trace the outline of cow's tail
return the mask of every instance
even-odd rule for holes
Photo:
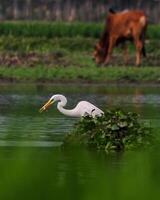
[[[115,14],[116,12],[114,8],[113,7],[109,7],[108,12],[109,10],[109,13]]]
[[[145,44],[143,44],[142,49],[142,54],[145,58],[146,57],[146,53]]]
[[[142,47],[142,48],[141,52],[144,57],[146,57],[146,53],[145,44],[145,29],[144,29],[141,35]]]

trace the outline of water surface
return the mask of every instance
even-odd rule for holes
[[[46,112],[40,114],[38,111],[44,102],[53,94],[64,94],[68,100],[67,108],[72,108],[81,100],[87,100],[96,105],[102,109],[119,107],[125,110],[138,112],[147,123],[154,127],[154,134],[159,138],[160,117],[159,113],[160,109],[160,87],[157,85],[150,86],[146,85],[138,86],[140,85],[87,85],[69,84],[65,85],[55,84],[34,84],[29,85],[23,84],[1,84],[0,93],[0,183],[1,186],[0,193],[0,199],[55,199],[112,199],[157,199],[160,194],[159,190],[160,180],[159,170],[160,164],[159,158],[160,156],[160,148],[158,143],[151,150],[121,153],[107,154],[99,152],[76,148],[72,149],[65,149],[61,148],[62,141],[66,133],[73,128],[73,124],[78,119],[67,117],[58,112],[55,104]]]

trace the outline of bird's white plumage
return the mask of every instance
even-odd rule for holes
[[[103,113],[102,109],[101,111],[100,109],[89,102],[85,101],[80,101],[74,109],[76,112],[80,114],[80,116],[84,116],[89,115],[93,117],[102,115]]]
[[[58,101],[57,108],[59,111],[65,115],[75,117],[80,117],[88,115],[93,117],[98,116],[104,115],[103,114],[104,112],[97,107],[90,103],[91,102],[85,101],[80,101],[76,106],[76,107],[70,110],[64,108],[64,107],[67,103],[67,100],[65,96],[61,95],[53,95],[50,99],[54,101]]]

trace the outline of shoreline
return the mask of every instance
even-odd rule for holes
[[[112,83],[118,84],[122,83],[123,84],[160,84],[160,67],[114,67],[110,66],[106,67],[97,67],[93,66],[79,67],[72,66],[64,67],[59,66],[55,67],[49,67],[39,65],[41,66],[35,66],[31,68],[25,67],[0,67],[0,82],[7,82],[14,83],[12,82],[41,83],[78,83],[83,84],[81,83],[100,84],[114,84]]]

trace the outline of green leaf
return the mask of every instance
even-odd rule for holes
[[[119,130],[119,128],[117,124],[113,124],[111,128],[111,130],[116,131],[114,130]]]

